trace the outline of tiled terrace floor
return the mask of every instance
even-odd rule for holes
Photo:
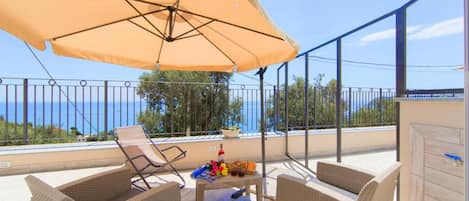
[[[384,150],[382,151],[377,151],[343,156],[343,163],[350,164],[365,169],[377,172],[381,171],[392,164],[395,160],[395,150]],[[0,176],[0,201],[20,201],[29,200],[30,196],[30,193],[24,180],[27,175]],[[276,162],[269,162],[267,168],[268,176],[265,181],[264,190],[267,195],[275,196],[276,185],[275,178],[280,174],[289,174],[298,177],[306,178],[310,175],[298,165],[291,161],[280,161]],[[83,169],[39,173],[33,174],[49,184],[56,186],[69,182],[76,179],[114,168],[118,166],[111,166],[109,167],[103,167]],[[186,179],[186,189],[190,190],[195,188],[195,182],[190,177],[190,171],[184,171],[183,175]],[[315,170],[316,168],[316,162],[319,160],[328,160],[335,161],[335,156],[329,156],[331,157],[314,158],[310,160],[310,167]],[[171,175],[161,175],[161,180],[171,180],[173,176]],[[258,164],[258,171],[261,171],[261,164]]]

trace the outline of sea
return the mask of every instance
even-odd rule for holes
[[[27,105],[27,112],[28,122],[34,126],[51,125],[64,129],[75,127],[82,133],[89,134],[95,134],[104,131],[104,102],[80,102],[67,104],[67,102],[29,102]],[[138,114],[147,108],[146,102],[116,102],[114,103],[108,103],[108,128],[110,129],[118,127],[134,125],[138,124]],[[253,102],[245,102],[241,110],[242,118],[242,122],[238,125],[243,132],[259,132],[258,122],[260,121],[260,106],[259,102],[251,101]],[[23,102],[9,102],[8,104],[4,102],[0,102],[0,117],[11,123],[15,123],[22,124],[24,112],[24,106]]]

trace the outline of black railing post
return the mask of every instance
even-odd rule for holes
[[[406,9],[401,9],[396,14],[396,92],[397,97],[403,97],[406,91]]]
[[[336,42],[337,44],[336,48],[337,58],[337,66],[336,73],[337,77],[336,90],[336,128],[337,134],[336,138],[337,142],[336,146],[337,150],[336,155],[337,162],[341,162],[342,160],[342,112],[341,108],[342,92],[342,60],[342,49],[341,38],[338,38]]]
[[[274,109],[273,107],[274,117],[274,131],[277,131],[277,123],[278,119],[277,121],[278,115],[277,110],[278,106],[277,97],[277,87],[275,84],[273,87],[273,105]]]
[[[108,129],[108,82],[106,79],[104,82],[104,135],[105,139],[107,137]],[[98,132],[99,134],[99,131]]]
[[[280,108],[280,77],[279,70],[281,69],[277,69],[277,93],[276,100],[277,104],[276,111],[276,128],[277,132],[279,130]]]
[[[379,109],[380,121],[380,125],[383,126],[384,124],[383,111],[384,107],[383,94],[382,88],[380,88],[379,91]]]
[[[9,120],[9,86],[7,83],[5,86],[5,134],[4,132],[5,137],[4,138],[5,144],[6,146],[9,142],[9,124],[8,126]]]
[[[406,91],[406,54],[406,23],[406,8],[401,8],[396,14],[396,97],[400,98],[403,97]],[[400,162],[400,130],[401,126],[400,125],[400,104],[398,101],[396,104],[396,160]],[[398,179],[397,190],[397,200],[400,201],[400,188],[399,183],[400,179]]]
[[[285,65],[285,77],[284,96],[284,100],[285,98],[284,105],[284,112],[285,118],[284,116],[285,126],[285,152],[287,156],[289,155],[288,150],[288,134],[289,130],[288,107],[288,86],[289,88],[288,81],[288,62],[286,62]]]
[[[62,105],[61,107],[62,99],[62,89],[60,85],[58,85],[58,103],[59,101],[58,108],[58,136],[59,138],[63,138],[62,133],[62,123],[61,125],[62,119]],[[64,142],[66,142],[66,139],[63,139]]]
[[[309,78],[309,63],[308,54],[309,53],[305,54],[305,72],[304,101],[304,118],[305,138],[305,165],[307,169],[309,166],[308,162],[309,154],[309,121],[308,104],[309,96],[308,98]]]
[[[23,82],[23,143],[26,144],[28,143],[28,79],[24,79]]]
[[[352,120],[352,89],[353,88],[349,87],[348,92],[348,109],[347,107],[348,111],[348,127],[353,127],[351,126]]]
[[[317,89],[315,86],[313,89],[313,101],[312,116],[313,116],[312,123],[312,128],[315,129],[316,127],[316,109],[317,105],[316,107],[317,97]]]

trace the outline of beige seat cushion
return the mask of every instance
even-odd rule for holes
[[[320,192],[319,195],[319,199],[317,200],[326,201],[332,200],[349,201],[353,201],[357,199],[358,195],[345,190],[341,189],[329,184],[322,182],[316,178],[313,178],[305,184],[308,188],[313,189],[316,191]]]
[[[33,176],[29,175],[25,179],[28,186],[32,194],[31,201],[73,201],[73,199],[56,189],[37,178]]]
[[[335,186],[341,189],[349,191],[358,195],[361,190],[370,180],[374,178],[376,174],[371,172],[341,163],[332,162],[324,161],[319,161],[317,164],[317,178],[321,181]]]

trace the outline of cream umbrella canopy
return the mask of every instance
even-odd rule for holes
[[[260,79],[261,114],[264,114],[263,78],[265,70],[264,66],[291,60],[297,55],[298,49],[296,43],[274,25],[262,8],[257,0],[43,0],[39,1],[21,0],[10,1],[0,0],[0,27],[39,50],[46,50],[46,41],[50,43],[54,52],[59,55],[116,64],[151,70],[158,68],[164,70],[238,72],[261,68],[258,72]],[[264,115],[261,115],[261,132],[263,174],[265,178],[265,124]]]
[[[278,29],[269,19],[257,0],[94,0],[50,0],[34,1],[20,0],[12,1],[0,0],[0,27],[40,50],[45,50],[47,40],[56,54],[66,56],[98,61],[151,70],[156,66],[163,70],[206,71],[228,72],[245,71],[289,60],[295,57],[298,49],[294,41]]]

